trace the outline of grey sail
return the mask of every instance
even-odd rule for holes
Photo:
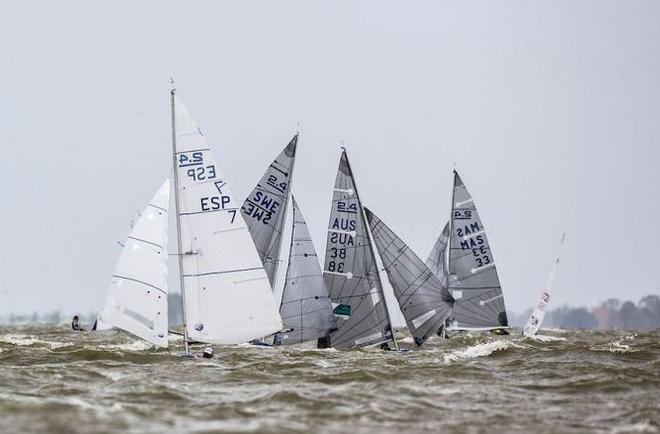
[[[504,300],[495,263],[485,230],[472,197],[457,172],[454,170],[454,184],[451,215],[451,234],[449,256],[449,289],[455,301],[452,329],[494,329],[507,327],[508,323]]]
[[[293,223],[291,247],[280,309],[280,314],[284,323],[284,328],[290,330],[275,337],[277,344],[295,344],[327,337],[331,330],[336,329],[336,324],[332,309],[332,305],[325,284],[319,261],[305,220],[294,198],[292,198],[293,206]]]
[[[361,204],[345,150],[341,157],[335,184],[327,238],[324,271],[324,276],[337,320],[338,329],[330,335],[330,345],[334,347],[345,348],[375,344],[392,339],[391,326],[384,299],[374,255],[365,223]]]
[[[285,148],[267,169],[264,175],[243,204],[241,211],[262,261],[271,286],[274,286],[280,259],[280,252],[287,205],[291,184],[298,135],[296,134]]]
[[[417,345],[422,345],[425,340],[442,330],[453,306],[453,300],[446,286],[398,236],[374,214],[370,210],[365,209],[373,238],[400,307],[412,336]]]
[[[425,264],[433,274],[446,284],[448,272],[447,267],[447,247],[449,239],[449,222],[447,222],[432,249],[425,263]]]

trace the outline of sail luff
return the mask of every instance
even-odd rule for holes
[[[455,198],[456,186],[456,181],[458,174],[455,169],[453,172],[454,177],[452,187],[452,191],[450,209],[450,213],[448,222],[449,228],[449,237],[447,242],[446,261],[447,279],[447,283],[449,286],[450,270],[450,266],[452,246],[452,242],[454,225],[453,219]]]
[[[453,304],[453,300],[446,286],[398,236],[379,218],[368,209],[365,209],[374,240],[395,295],[415,343],[419,345],[434,334],[443,330]]]
[[[179,195],[179,176],[177,168],[178,163],[177,158],[177,149],[176,138],[177,138],[176,127],[175,88],[170,91],[171,107],[172,150],[173,191],[175,207],[175,218],[176,224],[177,246],[176,253],[177,259],[181,298],[183,336],[184,348],[184,355],[189,355],[189,341],[187,329],[187,322],[185,290],[185,282],[183,276],[183,257],[181,235],[180,202]]]

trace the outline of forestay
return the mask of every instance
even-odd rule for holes
[[[424,341],[442,329],[453,305],[453,300],[447,288],[440,280],[402,240],[370,210],[365,209],[373,238],[400,307],[412,336],[417,345],[422,345]]]
[[[547,306],[549,302],[551,288],[557,271],[559,266],[560,257],[558,253],[554,261],[552,269],[548,279],[546,288],[542,293],[541,298],[523,329],[522,336],[531,336],[536,335],[541,326],[546,313]],[[565,239],[565,233],[561,237],[560,248]]]
[[[391,325],[385,304],[374,255],[365,223],[362,208],[346,152],[344,151],[341,156],[335,184],[327,238],[324,271],[324,277],[337,318],[338,330],[330,335],[330,345],[334,347],[345,348],[375,344],[392,339]]]
[[[435,243],[425,263],[425,264],[433,274],[437,277],[446,285],[448,277],[447,264],[447,247],[449,239],[449,222],[447,222]]]
[[[292,198],[293,206],[293,222],[291,246],[280,311],[284,327],[290,331],[280,334],[277,338],[281,344],[294,344],[317,339],[327,337],[330,331],[336,328],[336,323],[333,315],[332,308],[317,255],[305,220],[294,198]]]
[[[280,254],[283,230],[292,178],[298,134],[296,134],[289,143],[268,168],[262,178],[243,204],[241,211],[252,237],[269,279],[270,285],[274,288],[276,276],[280,261]]]
[[[182,105],[177,96],[173,94],[175,162],[178,179],[177,195],[179,214],[181,267],[188,338],[197,341],[221,344],[243,343],[281,330],[281,321],[274,302],[268,278],[237,203],[211,153],[204,137],[195,122]]]
[[[136,222],[124,245],[98,322],[104,326],[113,326],[124,330],[160,347],[167,347],[168,315],[167,296],[168,292],[167,281],[167,237],[170,184],[169,178],[161,187]],[[98,330],[105,328],[96,326]]]
[[[508,323],[503,296],[495,263],[486,233],[473,199],[457,172],[454,170],[454,184],[451,215],[451,233],[449,257],[449,289],[455,301],[452,328],[463,329],[489,329],[506,328]]]

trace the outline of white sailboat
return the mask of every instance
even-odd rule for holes
[[[221,344],[239,344],[282,330],[282,322],[273,298],[268,277],[237,203],[212,155],[204,136],[173,90],[171,94],[172,125],[173,185],[180,284],[182,296],[185,351],[188,355],[188,341]],[[167,347],[167,214],[170,190],[168,179],[137,222],[124,248],[105,304],[99,317],[101,325],[120,328],[160,347]]]
[[[184,341],[191,339],[201,342],[220,344],[235,344],[242,343],[274,333],[282,329],[282,322],[274,301],[268,277],[237,202],[219,168],[202,133],[173,90],[171,94],[174,173],[174,188],[178,243],[178,252],[183,303]]]
[[[547,286],[543,291],[540,299],[532,314],[523,329],[522,334],[524,336],[533,336],[537,334],[541,326],[546,313],[547,306],[550,298],[550,290],[554,280],[554,278],[559,266],[560,257],[558,253],[553,263],[553,267],[549,276]],[[562,236],[560,243],[560,249],[564,242],[566,234],[564,233]]]

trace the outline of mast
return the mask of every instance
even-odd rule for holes
[[[287,188],[288,188],[288,192],[285,198],[286,203],[285,214],[282,220],[285,222],[289,206],[291,206],[291,211],[293,218],[292,223],[291,246],[290,246],[287,264],[287,271],[290,264],[290,255],[291,247],[293,244],[293,228],[295,225],[295,211],[292,205],[288,204],[292,201],[289,200],[292,195],[291,190],[293,186],[293,176],[295,165],[295,153],[293,159],[289,176],[290,176]],[[278,260],[276,267],[276,271],[273,283],[273,293],[275,293],[275,289],[278,285],[279,269],[280,264]],[[298,141],[299,137],[299,131],[296,131],[295,138],[295,142],[296,144],[295,148],[295,152],[297,152]],[[280,308],[281,306],[283,292],[282,290],[280,298]],[[286,273],[285,275],[285,283],[286,281]]]
[[[176,89],[173,87],[170,92],[171,96],[171,114],[172,136],[173,179],[175,210],[177,241],[177,254],[179,266],[180,289],[182,300],[182,310],[183,330],[184,348],[185,352],[184,356],[190,356],[188,341],[185,295],[183,271],[183,257],[181,235],[180,208],[178,185],[178,170],[176,144],[175,102],[175,93]]]
[[[456,174],[456,170],[453,170],[454,178],[452,186],[452,192],[450,208],[449,229],[449,235],[446,252],[446,260],[447,280],[447,284],[448,290],[450,285],[450,274],[451,276],[450,267],[450,257],[452,245],[453,231],[453,211],[455,196]]]
[[[446,251],[446,279],[447,288],[450,294],[453,298],[453,292],[450,286],[451,279],[450,260],[452,246],[453,230],[454,222],[453,224],[454,210],[455,193],[456,187],[456,177],[457,173],[455,169],[453,171],[454,177],[452,185],[452,191],[450,208],[449,229],[447,246]],[[443,339],[447,337],[447,322],[442,329],[442,337]]]
[[[295,208],[291,203],[292,209],[292,216],[291,235],[289,253],[287,261],[287,267],[284,280],[285,282],[285,288],[286,286],[286,279],[289,269],[291,265],[291,252],[293,248],[295,232]],[[282,308],[283,303],[284,293],[284,286],[280,298],[279,309],[280,313]]]
[[[388,318],[391,337],[393,343],[397,352],[399,351],[399,347],[394,335],[394,332],[387,302],[383,287],[374,252],[374,245],[372,239],[368,222],[358,192],[357,186],[350,162],[346,153],[346,149],[342,147],[343,150],[346,155],[346,162],[350,175],[353,180],[353,186],[355,195],[360,207],[360,211],[362,218],[365,223],[366,235],[369,245],[372,259],[376,269],[376,277],[377,279],[383,294],[383,301]]]

